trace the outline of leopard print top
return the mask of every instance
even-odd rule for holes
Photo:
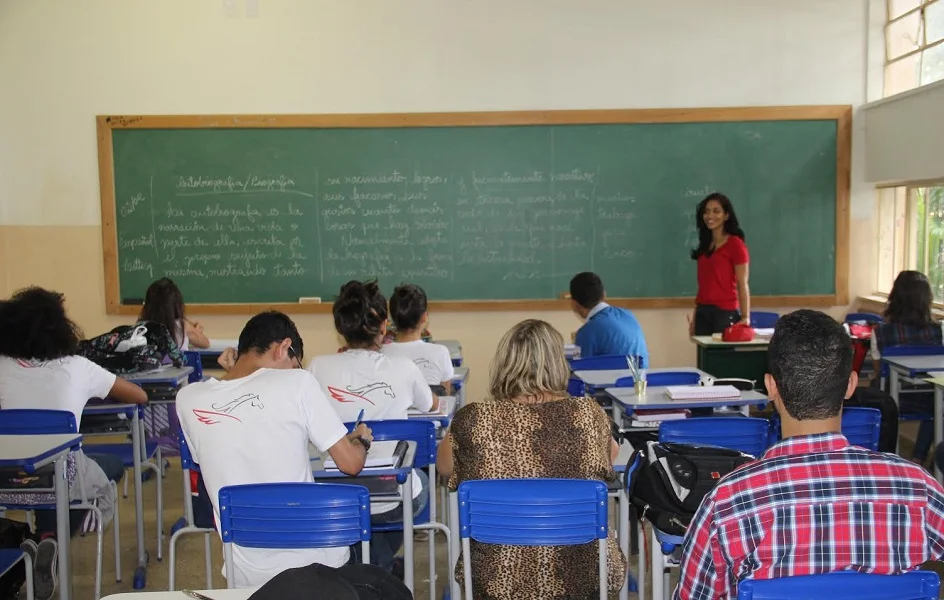
[[[465,480],[520,478],[564,478],[609,480],[615,477],[611,461],[611,423],[603,410],[590,398],[569,398],[557,401],[528,405],[511,402],[484,402],[468,404],[456,413],[451,427],[454,470],[448,484],[452,491]],[[480,544],[472,540],[471,559],[475,575],[473,583],[475,598],[498,600],[537,600],[598,598],[598,548],[596,543],[574,546],[537,547],[505,546]],[[619,591],[625,576],[625,561],[612,531],[608,543],[609,591]],[[455,575],[462,582],[462,561],[459,560]]]

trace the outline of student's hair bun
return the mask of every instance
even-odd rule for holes
[[[361,282],[357,281],[351,281],[343,285],[333,307],[333,312],[336,328],[348,344],[354,346],[360,346],[371,345],[381,334],[387,318],[387,309],[386,300],[380,290],[376,281]]]
[[[427,296],[423,289],[413,284],[403,284],[395,288],[390,300],[390,310],[391,318],[398,331],[409,331],[417,328],[428,309]]]

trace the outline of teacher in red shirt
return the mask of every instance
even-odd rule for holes
[[[694,313],[689,321],[690,335],[710,335],[721,332],[734,323],[750,324],[749,257],[743,231],[740,227],[731,202],[724,194],[712,193],[699,203],[696,213],[696,222],[699,233],[699,246],[691,252],[692,259],[697,261],[697,276],[698,288]]]

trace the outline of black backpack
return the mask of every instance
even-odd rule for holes
[[[248,600],[309,600],[313,598],[322,598],[336,600],[413,600],[413,595],[403,582],[379,567],[367,564],[349,564],[336,568],[316,563],[303,567],[289,569],[280,573],[267,582],[250,596]]]
[[[132,326],[119,326],[109,332],[87,340],[81,341],[79,345],[79,354],[109,371],[118,374],[125,374],[149,371],[161,367],[165,358],[169,358],[174,365],[178,367],[184,363],[183,355],[166,326],[157,322],[144,321]]]
[[[627,487],[632,505],[636,507],[639,518],[647,520],[660,530],[671,535],[683,536],[702,500],[717,484],[720,479],[740,466],[753,461],[754,457],[738,451],[715,446],[649,441],[641,451],[637,450],[629,460],[626,471]]]

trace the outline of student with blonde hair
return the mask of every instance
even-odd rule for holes
[[[591,398],[571,398],[567,391],[569,368],[564,355],[564,341],[560,333],[543,320],[526,320],[514,326],[500,341],[490,367],[489,397],[486,401],[466,405],[456,413],[451,428],[439,448],[437,470],[448,477],[451,491],[467,480],[522,478],[561,478],[609,480],[614,477],[612,463],[619,449],[612,437],[609,418]],[[537,547],[481,545],[472,540],[473,591],[476,598],[501,599],[586,598],[598,595],[598,549],[595,543],[572,547]],[[625,561],[612,534],[608,543],[609,561],[608,587],[611,592],[619,591],[625,574]]]

